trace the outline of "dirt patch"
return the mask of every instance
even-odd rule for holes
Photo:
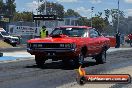
[[[9,44],[8,44],[5,42],[1,40],[0,41],[0,48],[11,48],[13,47]]]

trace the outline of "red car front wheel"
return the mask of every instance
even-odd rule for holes
[[[46,60],[43,56],[35,55],[35,61],[38,67],[43,67]]]

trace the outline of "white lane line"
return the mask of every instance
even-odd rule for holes
[[[110,48],[110,50],[109,48],[107,52],[112,52],[119,51],[128,50],[132,50],[132,48]]]

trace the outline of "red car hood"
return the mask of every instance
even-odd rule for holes
[[[60,38],[56,38],[48,37],[46,38],[39,38],[28,40],[28,43],[72,43],[76,42],[79,38],[74,38],[76,37],[70,38],[71,37]]]

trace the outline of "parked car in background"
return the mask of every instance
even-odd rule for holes
[[[131,48],[132,46],[132,34],[129,34],[128,36],[128,40],[130,44]]]
[[[43,66],[44,62],[49,59],[51,59],[54,61],[58,60],[62,60],[63,64],[66,65],[71,61],[74,63],[74,66],[78,66],[84,62],[84,58],[89,57],[93,57],[93,59],[95,59],[97,63],[105,63],[106,61],[106,52],[109,48],[110,46],[110,42],[108,38],[106,38],[103,36],[94,28],[89,27],[85,26],[62,26],[64,27],[59,27],[55,28],[49,36],[50,37],[44,38],[39,38],[28,40],[28,43],[27,50],[30,54],[35,55],[35,60],[37,65],[39,66]]]
[[[17,37],[12,36],[8,33],[2,28],[0,28],[0,39],[4,40],[3,41],[8,43],[12,45],[12,46],[16,46],[19,42],[19,38]]]

